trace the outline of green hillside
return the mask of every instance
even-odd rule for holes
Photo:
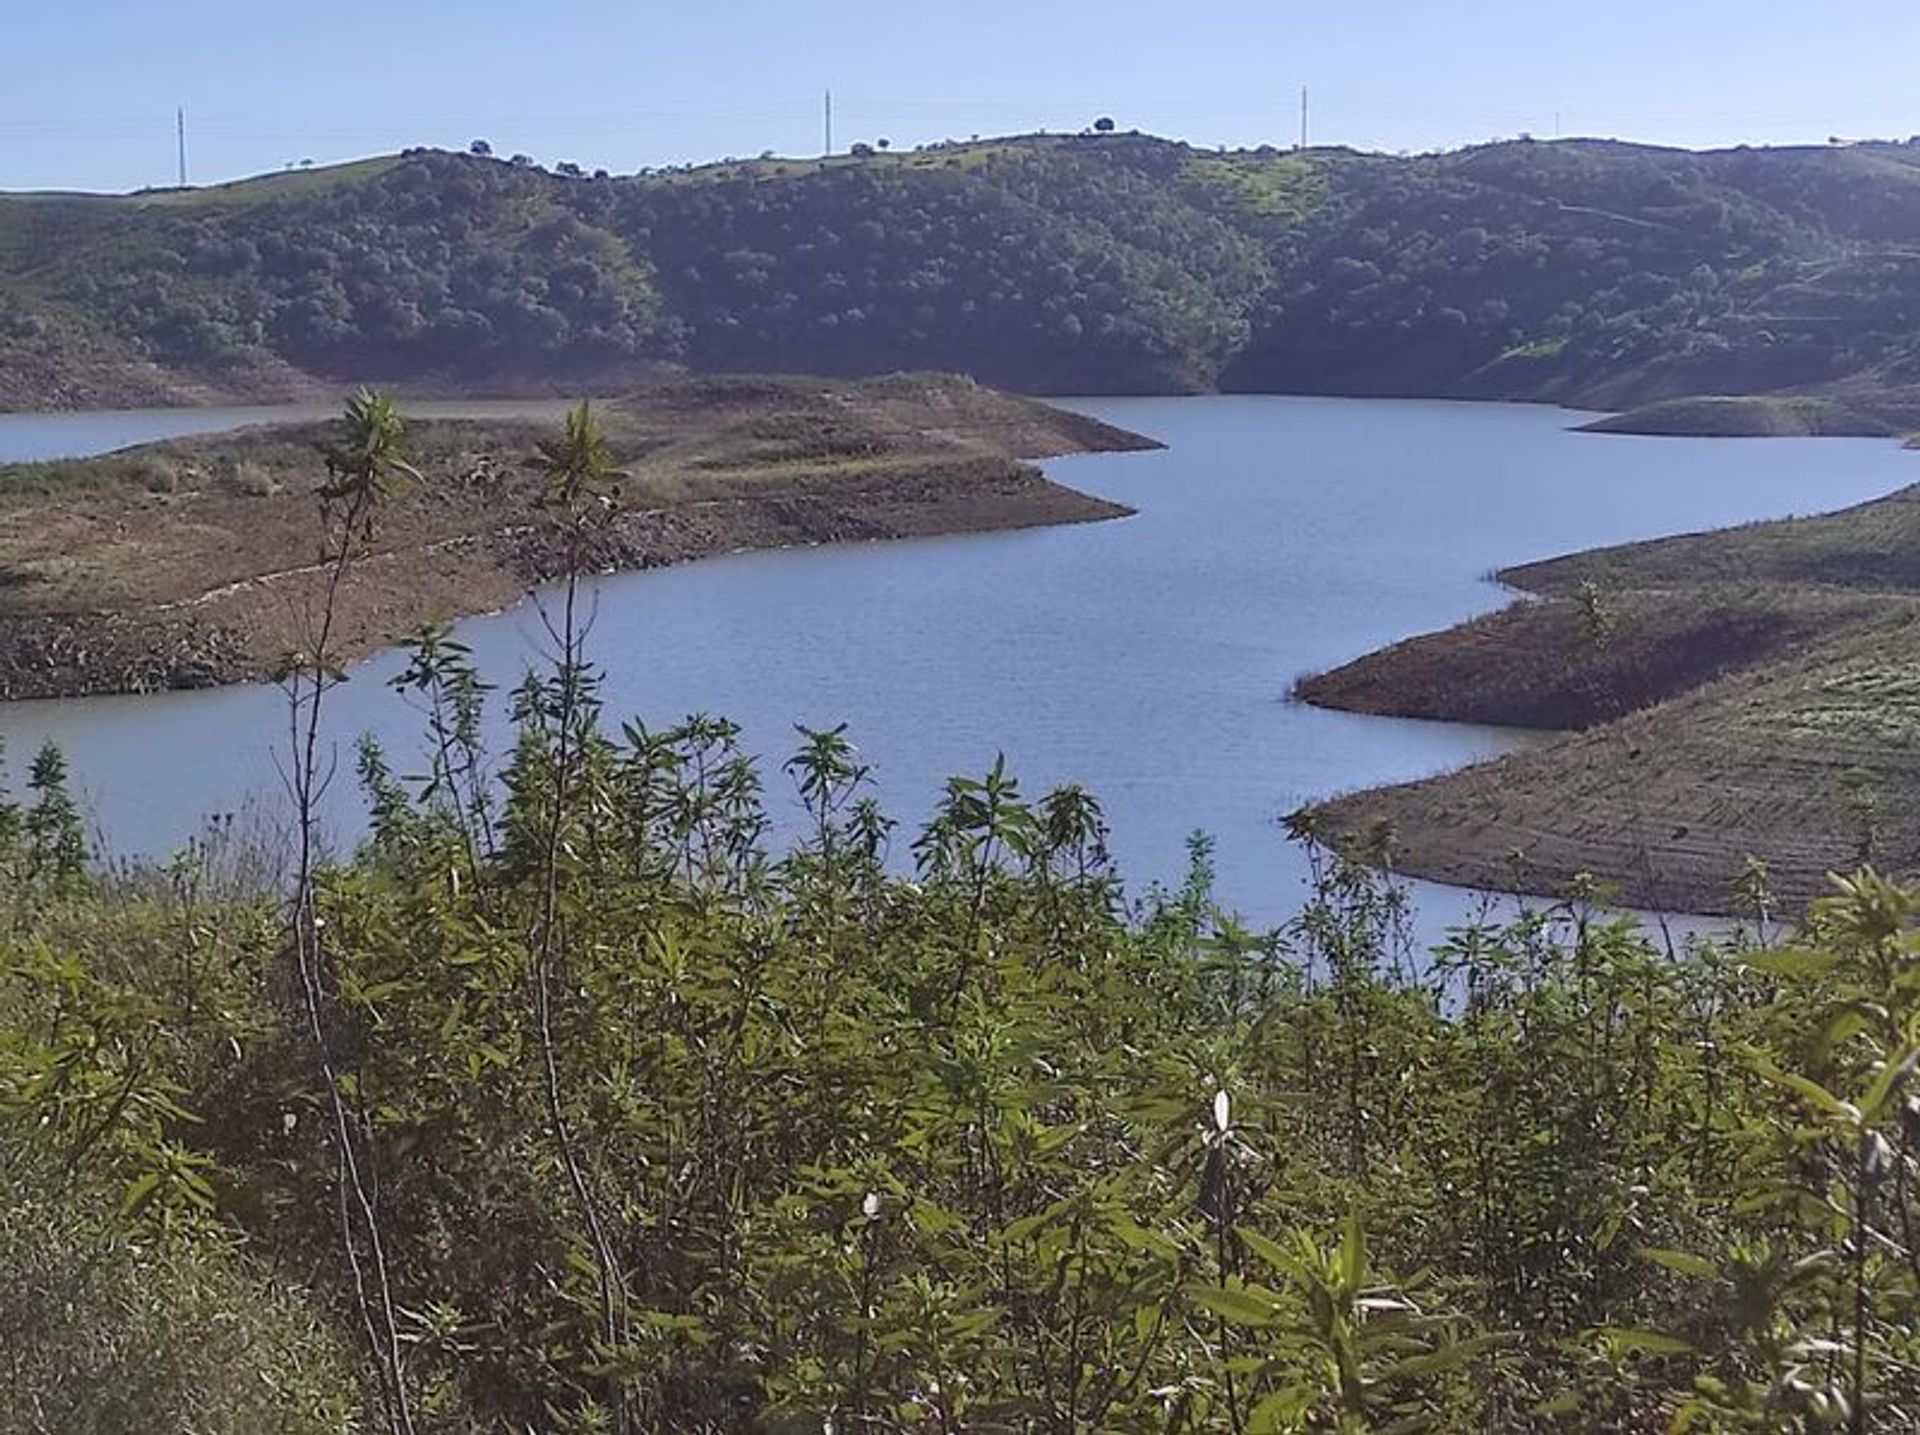
[[[458,392],[609,385],[657,366],[854,373],[941,367],[1024,390],[1096,392],[1234,390],[1533,398],[1616,407],[1687,394],[1812,390],[1842,395],[1871,422],[1912,413],[1899,391],[1920,379],[1920,146],[1886,144],[1696,153],[1594,141],[1514,142],[1406,159],[1338,150],[1213,152],[1137,135],[1019,137],[900,153],[734,162],[627,177],[550,174],[530,165],[428,150],[206,188],[111,198],[53,194],[0,197],[0,405],[22,408],[220,396],[274,397],[365,378]]]

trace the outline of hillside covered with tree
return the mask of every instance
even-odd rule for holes
[[[1685,394],[1832,391],[1906,426],[1902,390],[1920,378],[1920,145],[1878,144],[1697,153],[1595,141],[1509,142],[1438,155],[1392,157],[1341,150],[1216,152],[1125,133],[1020,138],[811,160],[765,159],[622,177],[430,151],[204,189],[124,196],[15,195],[0,199],[0,405],[22,408],[296,394],[368,378],[451,393],[616,386],[662,366],[853,373],[936,367],[1041,392],[1281,391],[1552,399],[1612,408]]]

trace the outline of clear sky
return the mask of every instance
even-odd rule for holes
[[[1318,0],[951,0],[939,5],[828,0],[461,0],[0,0],[0,187],[121,189],[173,181],[175,106],[187,108],[191,177],[198,182],[427,144],[454,147],[484,135],[499,151],[626,172],[645,165],[821,148],[821,91],[833,88],[838,145],[885,136],[899,146],[948,137],[1082,126],[1096,116],[1201,144],[1292,143],[1302,85],[1310,87],[1313,141],[1394,151],[1439,148],[1515,134],[1598,134],[1687,145],[1823,141],[1829,136],[1903,138],[1920,130],[1920,0]]]

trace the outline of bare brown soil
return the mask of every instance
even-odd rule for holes
[[[1445,630],[1413,637],[1297,683],[1296,697],[1318,706],[1369,714],[1553,730],[1581,729],[1618,718],[1688,692],[1729,673],[1784,659],[1887,613],[1882,597],[1805,587],[1785,588],[1729,584],[1685,590],[1633,590],[1604,594],[1598,620],[1572,598],[1554,597],[1524,601]]]
[[[1545,596],[1443,632],[1412,639],[1300,684],[1303,699],[1356,711],[1574,730],[1556,740],[1433,779],[1340,797],[1315,810],[1322,831],[1339,840],[1390,834],[1395,864],[1406,872],[1476,887],[1560,894],[1580,875],[1597,877],[1640,906],[1709,912],[1727,910],[1749,858],[1765,863],[1781,899],[1799,906],[1827,888],[1830,873],[1868,861],[1899,876],[1920,872],[1920,508],[1920,486],[1836,513],[1598,550],[1507,570],[1501,578]]]
[[[1735,886],[1749,858],[1763,861],[1782,904],[1796,909],[1829,887],[1828,874],[1868,861],[1903,875],[1920,865],[1920,657],[1920,603],[1782,662],[1759,665],[1624,718],[1433,779],[1342,797],[1317,810],[1325,830],[1338,838],[1390,829],[1396,866],[1410,873],[1478,888],[1564,894],[1581,873],[1598,877],[1636,905],[1662,910],[1722,912],[1736,905]]]
[[[324,427],[265,428],[141,448],[90,462],[0,468],[0,698],[51,697],[200,686],[265,678],[310,643],[325,574],[315,497]],[[1051,483],[1024,459],[1082,450],[1152,447],[1152,442],[1091,420],[944,376],[901,376],[856,382],[745,378],[671,382],[603,407],[610,441],[629,473],[616,514],[599,535],[589,559],[601,571],[651,567],[744,549],[994,530],[1116,517],[1128,510]],[[336,616],[336,643],[357,655],[390,643],[425,621],[505,608],[560,571],[561,553],[539,486],[524,461],[544,431],[535,424],[431,421],[413,428],[413,458],[423,477],[382,511],[374,537],[344,586]]]
[[[1660,436],[1733,437],[1805,437],[1809,436],[1896,437],[1903,431],[1895,423],[1835,399],[1811,396],[1748,395],[1674,398],[1653,403],[1626,412],[1601,418],[1581,426],[1584,432]]]

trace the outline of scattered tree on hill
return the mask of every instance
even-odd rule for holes
[[[475,139],[469,147],[469,152],[473,155],[479,157],[490,157],[493,153],[493,149],[490,143],[484,139]]]
[[[0,288],[24,301],[38,330],[0,323],[0,387],[42,373],[95,325],[142,362],[244,377],[275,361],[343,380],[454,372],[481,380],[512,364],[595,366],[636,358],[872,371],[905,364],[964,368],[993,383],[1036,386],[1573,396],[1627,369],[1649,369],[1673,387],[1795,387],[1858,373],[1920,374],[1920,271],[1898,249],[1920,223],[1920,185],[1897,183],[1849,149],[1688,154],[1516,144],[1412,158],[1211,152],[1095,128],[1115,143],[1081,147],[1007,142],[925,167],[792,168],[793,185],[746,185],[744,169],[675,170],[602,187],[543,180],[526,154],[509,174],[420,152],[389,168],[232,211],[55,207],[0,249]]]
[[[1610,644],[1618,629],[1619,617],[1607,592],[1592,579],[1583,579],[1578,586],[1575,597],[1580,623],[1582,645],[1593,654],[1604,651]]]

